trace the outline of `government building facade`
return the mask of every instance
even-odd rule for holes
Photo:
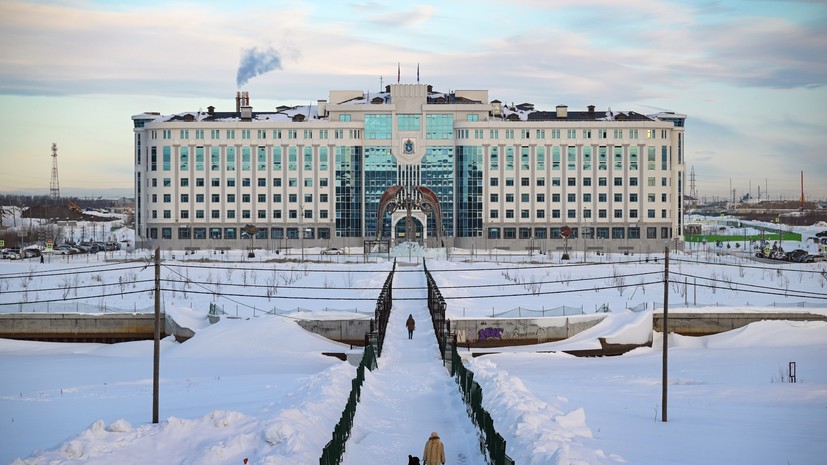
[[[367,240],[414,241],[433,246],[484,250],[488,249],[648,253],[681,245],[685,174],[684,115],[672,113],[645,115],[629,111],[596,110],[594,106],[575,111],[562,104],[545,112],[528,103],[513,105],[489,99],[487,90],[438,92],[423,84],[394,84],[379,92],[335,90],[315,104],[254,112],[247,92],[237,92],[234,111],[202,111],[163,115],[147,112],[132,116],[134,131],[136,230],[140,247],[194,250],[260,248],[271,250],[304,247],[364,247]]]

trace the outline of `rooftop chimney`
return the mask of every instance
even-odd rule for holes
[[[588,108],[588,112],[589,114],[593,114],[595,109],[595,106],[593,105],[588,105],[587,108]]]
[[[556,108],[556,114],[557,118],[559,118],[563,119],[567,118],[567,108],[569,108],[565,105],[557,105]]]
[[[207,110],[208,115],[214,115],[215,106],[208,106],[207,108],[208,112]]]

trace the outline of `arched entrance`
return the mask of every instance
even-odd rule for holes
[[[391,226],[393,233],[392,237],[395,241],[400,242],[405,241],[423,243],[428,238],[427,231],[424,225],[427,224],[427,217],[421,212],[412,212],[411,220],[414,224],[410,225],[406,224],[407,218],[405,212],[395,211],[391,217]]]
[[[384,213],[392,213],[391,225],[394,231],[394,237],[398,237],[395,232],[401,222],[404,229],[406,241],[417,242],[417,221],[419,225],[423,242],[429,236],[426,228],[428,215],[433,215],[436,230],[434,236],[438,245],[442,246],[442,217],[440,205],[436,194],[430,189],[423,186],[417,186],[405,187],[397,185],[389,188],[383,193],[378,206],[377,219],[377,239],[381,239]]]

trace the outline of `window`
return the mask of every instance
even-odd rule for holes
[[[592,178],[590,177],[586,177],[584,178],[583,179],[583,186],[586,187],[592,186]]]
[[[576,178],[572,177],[568,177],[570,178],[567,178],[567,186],[576,186]]]
[[[498,185],[498,178],[490,178],[490,186],[493,187],[497,187]]]
[[[614,186],[622,186],[623,184],[623,178],[621,177],[615,177],[613,181],[614,181]]]
[[[602,177],[598,178],[598,186],[607,186],[607,178],[605,177]]]
[[[489,218],[493,219],[497,219],[498,217],[498,210],[494,209],[491,209],[489,213]]]
[[[499,201],[498,196],[499,195],[495,193],[491,193],[490,196],[490,202],[494,203]]]
[[[576,210],[574,209],[568,209],[567,212],[567,218],[571,219],[576,218]]]

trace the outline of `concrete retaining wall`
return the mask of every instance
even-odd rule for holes
[[[477,347],[498,347],[510,345],[521,345],[555,341],[565,339],[599,323],[606,315],[588,315],[590,316],[556,317],[521,319],[463,319],[451,320],[451,330],[458,332],[458,342],[464,346]],[[369,329],[369,320],[300,320],[299,325],[306,330],[336,341],[356,345],[363,345],[365,336]],[[399,328],[400,332],[405,328]]]
[[[154,338],[154,314],[143,313],[139,314],[114,313],[110,314],[78,314],[52,313],[48,314],[32,313],[17,313],[13,314],[0,314],[0,338],[49,341],[58,342],[120,342],[138,340],[150,340]],[[161,315],[162,332],[161,337],[165,337],[172,332],[166,326],[166,317]]]
[[[298,323],[301,327],[308,331],[338,342],[355,345],[363,346],[365,342],[365,335],[370,331],[370,320],[364,319],[354,319],[352,320],[299,320]]]
[[[803,312],[794,312],[720,313],[686,313],[669,311],[668,331],[678,334],[692,336],[702,336],[720,333],[745,326],[751,323],[766,320],[819,321],[827,321],[827,316]],[[653,314],[653,324],[655,331],[663,332],[663,312]]]
[[[531,318],[475,319],[461,319],[451,320],[451,330],[457,332],[458,345],[470,347],[495,347],[533,344],[563,340],[594,326],[605,318],[605,314],[562,317]]]

